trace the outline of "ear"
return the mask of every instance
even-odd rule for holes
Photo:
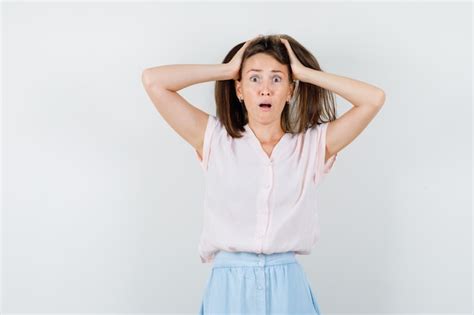
[[[241,83],[240,81],[236,80],[234,80],[235,90],[236,90],[236,94],[238,98],[242,98]]]
[[[295,82],[293,81],[291,84],[290,82],[290,86],[288,94],[288,98],[291,99],[293,96],[295,86]]]

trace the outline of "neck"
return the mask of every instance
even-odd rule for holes
[[[261,143],[266,144],[271,144],[279,141],[285,133],[281,127],[279,120],[275,123],[271,124],[261,124],[249,121],[248,126],[252,131]]]

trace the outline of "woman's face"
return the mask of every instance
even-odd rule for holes
[[[241,80],[235,82],[237,96],[244,101],[245,106],[248,113],[249,120],[254,120],[263,124],[268,124],[275,121],[279,124],[285,103],[291,99],[294,84],[290,81],[287,66],[280,63],[273,57],[263,53],[258,53],[247,59],[244,63],[242,70]],[[263,103],[271,104],[271,107],[264,107],[260,105]]]

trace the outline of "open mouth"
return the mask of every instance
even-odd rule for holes
[[[271,108],[271,104],[260,104],[259,107],[264,108]]]

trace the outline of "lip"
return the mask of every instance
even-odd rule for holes
[[[259,109],[264,112],[268,112],[272,110],[273,105],[270,107],[260,107],[259,105]]]

